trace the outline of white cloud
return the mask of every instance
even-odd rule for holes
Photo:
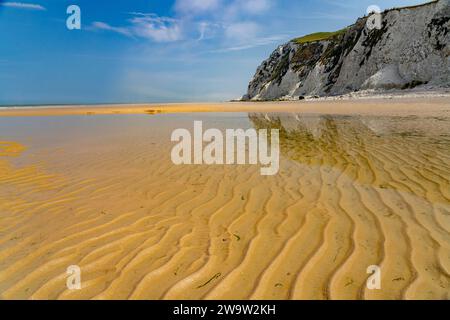
[[[140,37],[146,38],[158,42],[168,42],[180,40],[182,39],[182,30],[181,26],[180,21],[170,18],[164,17],[160,17],[153,14],[136,17],[131,19],[133,33]]]
[[[249,43],[233,46],[231,46],[211,51],[211,52],[216,53],[230,52],[237,51],[245,50],[257,47],[269,45],[274,45],[272,44],[278,43],[287,39],[287,35],[277,35],[273,36],[259,38],[256,38],[251,41],[247,42]]]
[[[175,17],[162,17],[153,13],[129,12],[132,17],[127,20],[129,24],[124,27],[116,27],[103,23],[98,23],[93,27],[122,34],[151,40],[155,42],[171,42],[181,40],[195,40],[199,41],[206,40],[221,36],[224,45],[237,48],[251,43],[255,46],[255,39],[261,39],[260,35],[266,27],[253,19],[257,15],[269,11],[275,0],[176,0],[173,9],[176,13]]]
[[[127,36],[132,36],[131,32],[126,28],[120,27],[114,27],[109,25],[109,24],[102,22],[93,22],[92,26],[93,28],[93,29],[110,31],[114,32]]]
[[[243,17],[254,16],[260,15],[266,13],[272,6],[273,0],[236,0],[227,5],[221,8],[222,15],[225,19],[232,20],[242,19]]]
[[[247,0],[245,1],[238,1],[238,2],[242,9],[251,14],[260,14],[265,12],[269,10],[271,6],[271,1],[269,0]]]
[[[17,2],[2,2],[4,3],[0,3],[0,6],[15,8],[19,9],[36,10],[41,11],[45,11],[46,9],[46,8],[38,4],[27,3]]]
[[[217,33],[218,32],[223,30],[223,26],[220,24],[206,21],[202,21],[197,24],[197,28],[198,30],[199,36],[197,40],[199,41],[213,38]]]
[[[178,13],[185,14],[194,14],[201,13],[219,8],[222,1],[218,0],[177,0],[175,4],[175,9]]]
[[[240,42],[255,38],[256,37],[259,30],[259,25],[253,22],[238,22],[236,23],[231,24],[225,28],[225,36],[230,39]]]
[[[198,40],[200,41],[206,38],[205,37],[205,36],[208,29],[208,23],[206,22],[203,22],[199,23],[199,32],[200,34]]]
[[[149,14],[134,12],[130,13],[131,14],[136,16],[128,20],[130,25],[123,27],[115,27],[103,22],[93,22],[91,29],[94,30],[102,30],[109,31],[132,37],[138,37],[152,40],[156,42],[168,42],[180,40],[182,37],[182,30],[180,21],[170,18],[164,17],[160,17],[154,14]]]

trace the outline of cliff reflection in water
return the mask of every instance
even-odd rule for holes
[[[284,157],[309,166],[328,166],[342,171],[356,181],[385,189],[389,188],[411,192],[422,197],[433,192],[433,199],[448,203],[450,196],[449,188],[450,168],[450,118],[445,117],[358,116],[286,114],[282,113],[266,114],[249,114],[250,120],[257,129],[265,128],[270,129],[278,128],[280,132],[280,152]]]

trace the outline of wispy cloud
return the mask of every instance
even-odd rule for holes
[[[197,26],[199,34],[197,41],[201,41],[203,40],[212,38],[214,35],[216,30],[221,29],[221,25],[206,21],[200,21]]]
[[[93,22],[92,24],[92,28],[96,30],[102,30],[109,31],[121,34],[127,36],[132,36],[132,34],[127,28],[121,27],[115,27],[103,22]]]
[[[168,42],[177,41],[182,39],[182,27],[181,29],[180,21],[172,18],[162,17],[155,15],[147,15],[145,16],[141,16],[135,17],[131,19],[133,33],[138,36],[152,40],[158,42]]]
[[[127,12],[132,17],[126,20],[128,24],[121,26],[113,26],[104,22],[96,22],[91,26],[95,29],[99,29],[137,38],[146,39],[156,42],[171,42],[183,40],[200,42],[217,38],[216,46],[221,44],[227,49],[219,49],[227,51],[241,50],[271,43],[278,40],[278,36],[270,37],[262,37],[261,34],[267,34],[265,26],[260,24],[257,15],[261,15],[270,10],[274,4],[275,0],[231,0],[227,1],[221,0],[176,0],[173,9],[176,15],[169,17],[159,16],[153,13],[137,12]]]
[[[235,3],[231,6],[234,6],[238,8],[238,10],[251,14],[261,14],[268,11],[271,8],[272,4],[272,0],[247,0],[245,1],[235,1]]]
[[[177,41],[182,38],[182,30],[180,25],[180,21],[172,18],[156,16],[158,15],[151,13],[129,12],[135,17],[128,19],[129,25],[120,27],[114,26],[104,22],[94,22],[91,27],[92,30],[102,30],[117,33],[125,36],[143,38],[152,40],[156,42],[168,42]]]
[[[221,1],[219,0],[177,0],[175,3],[175,10],[180,14],[198,14],[217,9],[220,7]]]
[[[248,43],[240,45],[226,47],[215,50],[209,51],[211,53],[221,53],[237,51],[252,49],[252,48],[275,44],[285,40],[289,37],[286,35],[275,35],[273,36],[263,37],[255,39],[252,41]]]
[[[225,30],[225,36],[228,38],[238,42],[247,41],[251,39],[255,38],[259,30],[259,26],[257,23],[251,22],[236,22],[238,23],[233,23],[227,26]]]
[[[5,2],[1,3],[0,1],[0,6],[15,8],[20,9],[33,10],[44,11],[47,9],[41,5],[37,4],[30,3],[16,2]]]

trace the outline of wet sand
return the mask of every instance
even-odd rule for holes
[[[371,98],[338,101],[317,100],[292,102],[235,102],[213,103],[148,104],[96,105],[50,106],[0,108],[0,117],[23,116],[49,116],[72,115],[98,115],[121,114],[149,114],[172,113],[211,112],[288,112],[324,114],[341,114],[378,115],[382,114],[391,115],[429,115],[433,116],[448,115],[450,108],[450,97],[422,97],[410,98],[406,97],[389,99]]]
[[[213,107],[177,105],[145,115],[146,105],[117,115],[117,107],[91,111],[103,116],[86,116],[85,108],[62,108],[57,110],[1,111],[0,126],[0,298],[5,299],[450,299],[450,111],[449,100],[432,102],[381,104],[376,111],[370,103],[337,108],[337,104],[309,107],[296,103],[264,104],[231,104],[239,113],[220,113],[222,104],[213,108],[214,113],[176,113],[178,107],[193,112]],[[260,176],[259,166],[174,166],[170,159],[170,134],[174,128],[192,128],[193,120],[202,120],[207,128],[280,128],[281,160],[279,173],[274,176]],[[68,290],[66,286],[66,267],[79,264],[82,272],[82,290]],[[370,264],[381,267],[381,290],[367,290],[367,268]],[[61,116],[63,111],[73,116]]]

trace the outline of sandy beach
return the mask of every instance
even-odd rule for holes
[[[412,99],[260,103],[182,104],[8,108],[0,108],[0,299],[450,299],[450,98]],[[214,128],[280,128],[281,161],[279,174],[272,176],[261,176],[256,165],[207,166],[203,165],[177,166],[172,163],[170,133],[177,128],[192,128],[193,120],[202,120],[206,126]],[[75,264],[81,267],[82,290],[69,290],[66,286],[66,268]],[[371,264],[381,267],[381,290],[367,289],[368,269]]]
[[[384,99],[379,97],[375,98],[363,98],[348,100],[321,100],[273,102],[234,102],[212,103],[134,104],[102,105],[45,106],[17,107],[10,107],[0,108],[0,117],[21,116],[47,116],[80,115],[143,114],[217,112],[290,112],[322,114],[338,114],[349,115],[353,114],[368,115],[378,115],[382,114],[391,115],[435,115],[446,114],[450,107],[450,96],[444,97],[407,97],[388,98]]]

